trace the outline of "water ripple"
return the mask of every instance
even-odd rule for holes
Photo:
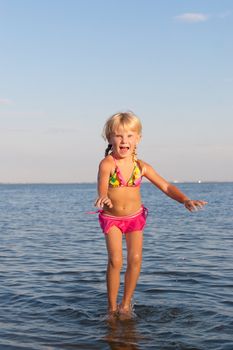
[[[95,216],[88,216],[84,213],[90,210],[95,196],[95,185],[0,185],[0,233],[1,237],[0,258],[0,349],[38,349],[42,350],[61,349],[93,349],[135,350],[142,349],[229,350],[233,349],[232,292],[233,285],[232,258],[233,239],[232,234],[232,223],[233,191],[232,184],[184,184],[179,186],[190,195],[208,200],[210,207],[192,216],[181,207],[147,184],[142,187],[145,205],[151,208],[145,233],[142,271],[134,297],[135,319],[126,322],[116,319],[113,323],[106,320],[106,299],[105,272],[107,258],[104,239]]]

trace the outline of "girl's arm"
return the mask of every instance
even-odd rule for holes
[[[113,206],[111,201],[108,197],[108,192],[109,180],[111,169],[111,162],[105,158],[100,162],[98,174],[98,182],[97,187],[98,193],[98,197],[95,202],[95,206],[99,208],[103,208],[104,205],[106,205],[110,208],[114,207]]]
[[[148,164],[144,163],[144,165],[143,170],[144,168],[143,174],[147,179],[162,191],[168,196],[173,199],[185,205],[186,208],[190,211],[194,211],[198,209],[203,207],[207,202],[200,200],[191,200],[175,186],[167,181],[163,178]]]

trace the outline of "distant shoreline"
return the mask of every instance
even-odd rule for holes
[[[96,182],[0,182],[0,185],[95,185],[98,183]],[[221,184],[228,183],[233,183],[233,179],[232,181],[221,181],[215,180],[217,181],[212,180],[206,181],[201,181],[197,180],[199,181],[169,181],[170,183],[179,185],[180,184],[197,184],[202,185],[200,184],[217,183]],[[144,182],[143,185],[146,184],[150,184],[150,182]]]

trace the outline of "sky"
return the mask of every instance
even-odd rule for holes
[[[233,40],[233,0],[39,0],[0,0],[0,183],[52,182],[57,183],[96,182],[99,161],[103,158],[106,144],[101,135],[103,126],[108,117],[117,112],[131,110],[142,120],[143,134],[137,156],[152,165],[157,172],[169,181],[233,181]]]

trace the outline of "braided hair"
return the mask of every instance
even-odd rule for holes
[[[137,148],[136,145],[133,151],[132,156],[133,162],[137,162]]]
[[[105,151],[105,156],[106,158],[112,148],[112,145],[110,144],[108,144],[108,146]]]

